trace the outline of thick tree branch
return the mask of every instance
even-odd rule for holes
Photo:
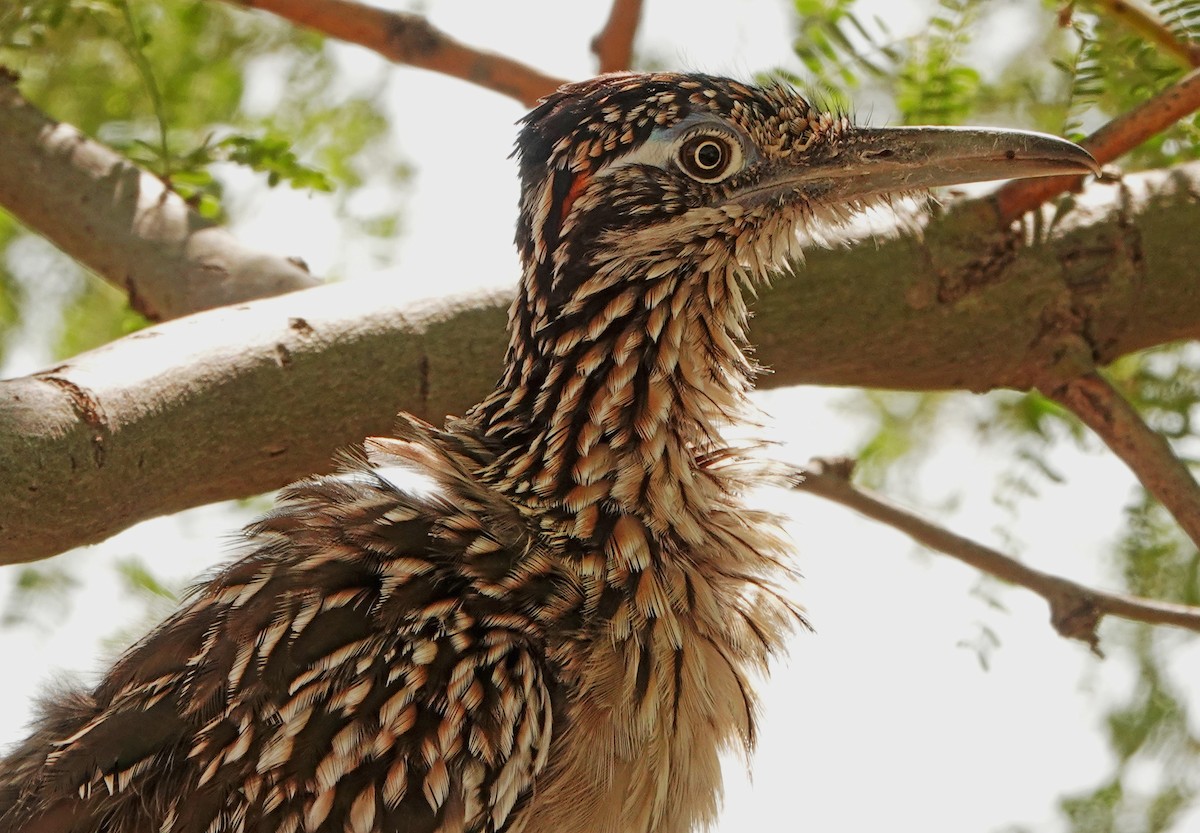
[[[1170,625],[1200,632],[1200,608],[1175,604],[1093,589],[1064,578],[1037,570],[991,548],[931,523],[904,509],[853,485],[850,480],[854,461],[838,460],[816,460],[796,472],[794,488],[844,505],[872,519],[896,528],[924,546],[955,558],[985,573],[1033,591],[1044,598],[1050,606],[1052,625],[1060,635],[1082,641],[1098,652],[1097,625],[1106,614],[1151,624]]]
[[[1105,442],[1113,452],[1125,462],[1143,485],[1174,517],[1193,542],[1200,546],[1200,487],[1185,464],[1175,455],[1167,440],[1147,425],[1140,415],[1118,391],[1099,373],[1091,372],[1043,392],[1073,412]]]
[[[505,296],[484,293],[465,300],[440,298],[397,310],[343,285],[332,285],[185,318],[139,332],[31,376],[0,382],[0,480],[8,490],[0,500],[0,563],[32,559],[75,544],[99,541],[135,520],[216,500],[272,489],[307,472],[328,470],[332,450],[387,431],[401,408],[434,421],[463,408],[464,396],[493,384],[504,345]]]
[[[152,320],[164,320],[202,310],[316,285],[319,281],[294,262],[245,248],[225,229],[205,220],[153,175],[142,170],[114,151],[47,117],[20,96],[11,77],[0,75],[0,206],[100,276],[128,293],[131,305]]]
[[[1197,69],[1144,103],[1110,121],[1081,142],[1099,163],[1104,164],[1112,161],[1200,108],[1200,69]],[[1008,224],[1062,192],[1077,190],[1085,178],[1080,176],[1067,176],[1013,181],[1004,186],[994,197],[1002,226]]]
[[[642,0],[614,0],[607,23],[591,42],[592,52],[597,56],[599,64],[599,72],[604,73],[630,69],[632,61],[633,48],[642,10]]]
[[[313,29],[331,37],[366,47],[395,62],[448,75],[516,99],[528,107],[565,82],[525,64],[505,56],[465,45],[433,26],[422,16],[410,13],[388,11],[350,0],[225,0],[235,5],[271,12],[298,25]]]
[[[353,284],[319,288],[189,317],[138,333],[36,375],[0,383],[0,562],[25,561],[102,539],[139,520],[217,499],[248,495],[325,468],[334,449],[388,429],[394,412],[404,409],[436,423],[484,397],[498,376],[503,351],[506,292],[397,308]],[[1200,190],[1200,163],[1165,172],[1127,177],[1120,188],[1095,183],[1049,239],[1028,244],[1013,231],[998,232],[986,203],[930,222],[922,239],[880,229],[878,242],[845,249],[809,251],[806,265],[761,294],[751,332],[759,360],[772,369],[761,385],[829,384],[914,389],[1026,388],[1050,378],[1064,382],[1130,351],[1200,335],[1200,294],[1192,291],[1200,249],[1200,204],[1190,196]]]

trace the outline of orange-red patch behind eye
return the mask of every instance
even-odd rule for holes
[[[591,180],[591,174],[588,172],[581,172],[576,175],[562,203],[561,215],[559,219],[561,225],[566,219],[569,214],[574,202],[585,189]]]

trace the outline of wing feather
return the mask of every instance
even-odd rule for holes
[[[469,475],[470,460],[439,448],[434,429],[409,419],[398,437],[368,441],[365,454],[348,456],[341,473],[289,486],[273,511],[248,529],[248,553],[194,592],[184,607],[121,658],[94,692],[63,697],[47,706],[37,732],[7,760],[0,778],[0,828],[18,833],[135,833],[164,829],[173,833],[347,830],[356,833],[498,833],[507,829],[545,764],[554,729],[550,674],[539,623],[496,601],[496,587],[545,570],[546,560],[531,555],[530,536],[518,509]]]

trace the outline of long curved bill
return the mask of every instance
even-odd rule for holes
[[[849,200],[885,194],[925,190],[934,187],[984,181],[1064,175],[1099,174],[1099,167],[1088,151],[1065,139],[1037,132],[1002,129],[942,127],[897,127],[893,128],[854,128],[843,136],[813,147],[811,152],[798,154],[792,162],[780,163],[764,177],[735,196],[736,201],[751,203],[802,196],[807,198]]]

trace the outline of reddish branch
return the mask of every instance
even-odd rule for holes
[[[53,121],[19,95],[13,77],[0,75],[0,206],[101,277],[128,293],[131,306],[153,320],[165,320],[194,312],[312,286],[320,282],[294,261],[245,248],[226,230],[201,217],[158,179],[107,147],[88,138],[72,127]]]
[[[349,0],[226,0],[236,5],[268,11],[294,23],[320,32],[328,36],[366,47],[395,62],[433,71],[461,79],[516,99],[530,107],[540,98],[565,82],[509,57],[465,45],[435,27],[420,15],[388,11]]]
[[[603,73],[631,69],[633,45],[640,19],[642,7],[642,0],[614,0],[608,20],[602,30],[596,35],[591,44],[592,52],[597,56],[599,64],[599,72]]]
[[[1110,162],[1200,108],[1200,68],[1142,104],[1112,120],[1080,143],[1102,164]],[[1063,191],[1077,190],[1083,180],[1082,176],[1068,176],[1013,181],[1001,189],[993,196],[1001,222],[1004,226]]]
[[[349,0],[225,0],[245,7],[265,10],[329,36],[364,46],[394,61],[450,75],[509,96],[529,105],[564,82],[518,61],[459,43],[416,14],[386,11]],[[1100,163],[1108,163],[1200,107],[1200,75],[1195,71],[1147,102],[1110,122],[1082,142]],[[628,68],[641,8],[641,0],[615,0],[607,23],[591,44],[603,72]],[[1054,177],[1011,182],[994,197],[1002,225],[1008,223],[1063,191],[1078,189],[1083,177]]]
[[[1156,16],[1149,10],[1137,3],[1126,0],[1091,0],[1091,5],[1141,37],[1153,43],[1185,66],[1196,67],[1200,66],[1200,45],[1181,40]]]
[[[1099,374],[1093,372],[1044,392],[1072,411],[1106,443],[1112,451],[1126,463],[1142,484],[1172,515],[1193,541],[1200,546],[1200,488],[1187,467],[1174,453],[1166,439],[1149,427],[1130,403]]]
[[[1093,589],[1064,578],[1037,570],[995,550],[929,522],[904,509],[853,485],[850,481],[853,460],[813,460],[806,469],[796,471],[795,488],[844,505],[872,519],[896,528],[924,546],[943,553],[1002,580],[1028,589],[1045,598],[1051,609],[1051,623],[1060,635],[1085,642],[1096,651],[1098,646],[1097,625],[1106,614],[1151,624],[1170,625],[1200,632],[1200,608],[1168,603]]]

